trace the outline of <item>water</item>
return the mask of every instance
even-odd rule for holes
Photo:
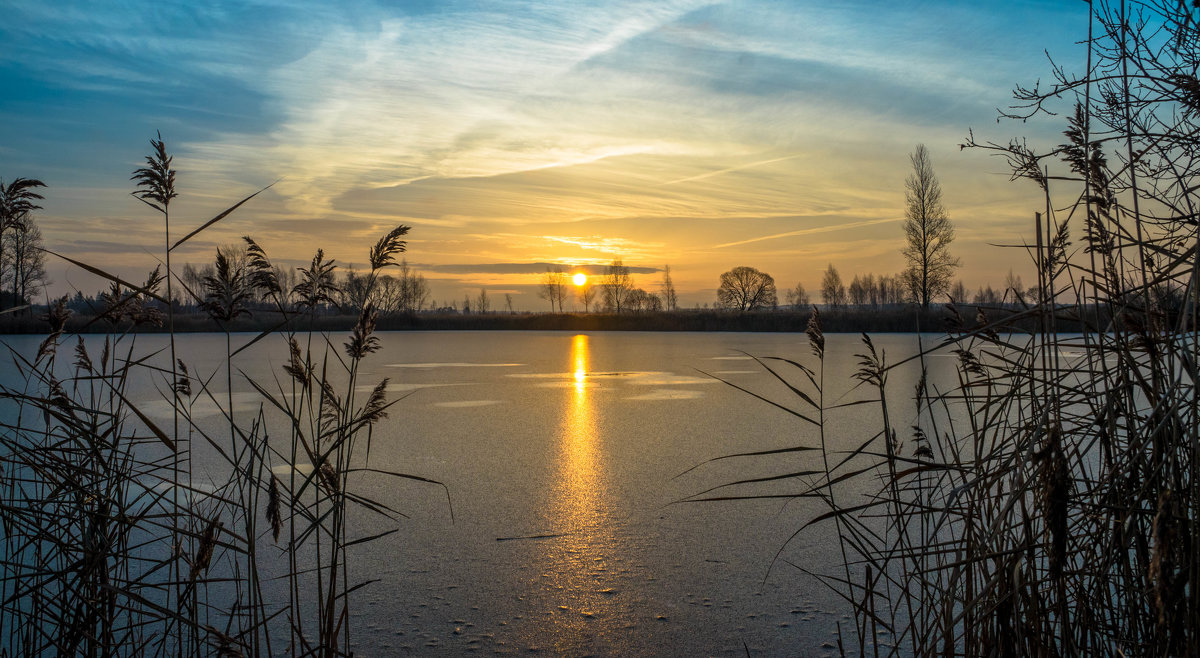
[[[408,332],[381,334],[384,348],[368,360],[359,380],[365,386],[390,377],[392,398],[405,396],[375,428],[371,466],[444,481],[451,501],[441,488],[364,473],[351,488],[406,513],[399,532],[352,550],[352,578],[380,580],[355,594],[354,649],[359,656],[416,653],[542,653],[570,655],[833,655],[836,624],[849,624],[845,603],[804,570],[836,574],[841,560],[831,526],[820,526],[791,537],[804,522],[826,510],[819,501],[778,499],[692,503],[681,500],[718,485],[740,479],[821,467],[819,452],[714,462],[676,478],[697,463],[731,453],[818,444],[815,428],[718,380],[714,376],[800,409],[799,401],[747,354],[794,358],[816,368],[804,335],[711,333]],[[853,389],[859,336],[830,335],[825,379],[829,404],[860,399],[870,392]],[[830,451],[855,447],[880,429],[875,406],[854,406],[829,413]],[[180,337],[180,352],[192,370],[221,390],[224,336],[195,334]],[[279,341],[271,338],[239,356],[237,367],[271,387],[287,352]],[[891,373],[892,411],[898,426],[908,425],[915,368]],[[889,335],[874,337],[892,362],[916,352],[917,336]],[[792,479],[756,488],[720,489],[713,494],[797,492],[805,482]],[[247,416],[258,406],[256,394],[240,380],[234,384],[234,408]],[[352,537],[383,531],[377,516],[355,515]],[[141,392],[147,414],[168,416],[171,409],[148,389]],[[934,379],[952,377],[952,358],[931,358]],[[162,337],[149,337],[138,349],[153,350]]]

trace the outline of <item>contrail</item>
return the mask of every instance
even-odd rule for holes
[[[719,248],[737,246],[755,242],[786,237],[830,232],[899,221],[899,217],[886,219],[868,220],[843,224],[829,225],[758,237],[745,240],[716,245],[711,248]]]
[[[755,162],[714,171],[661,183],[653,187],[659,187],[708,178],[710,177],[767,164],[798,158],[804,154],[794,154],[794,155],[759,161]]]

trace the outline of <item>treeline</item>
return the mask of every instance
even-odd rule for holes
[[[539,297],[549,302],[551,312],[564,312],[564,302],[570,297],[569,288],[574,283],[576,300],[583,308],[583,312],[629,313],[673,311],[678,310],[678,301],[669,265],[664,266],[658,294],[635,286],[631,271],[619,258],[604,268],[603,274],[593,279],[578,273],[570,278],[562,266],[554,266],[547,269],[539,287]],[[469,312],[469,308],[464,305],[464,312]],[[512,310],[510,297],[508,310]]]
[[[810,309],[784,308],[735,313],[714,309],[620,313],[574,313],[498,312],[465,314],[458,312],[385,313],[378,316],[377,329],[386,331],[431,330],[608,331],[655,331],[804,332],[814,310]],[[1002,324],[1009,330],[1039,331],[1039,316],[1028,313],[1028,308],[1013,306],[994,307],[946,305],[925,310],[918,305],[903,305],[876,309],[852,307],[819,310],[822,325],[827,332],[908,333],[918,332],[955,333],[982,331],[993,325]],[[318,314],[300,314],[285,318],[276,311],[262,311],[220,322],[204,313],[175,314],[175,332],[259,332],[275,330],[338,332],[351,329],[360,315],[331,309]],[[81,333],[101,333],[113,330],[113,325],[101,314],[73,312],[65,326],[66,331]],[[45,322],[36,314],[17,316],[0,316],[0,333],[45,333]],[[1102,328],[1111,319],[1105,310],[1093,309],[1086,317],[1074,320],[1059,318],[1055,330],[1072,334],[1082,330],[1083,325]],[[144,334],[167,330],[156,322],[142,322],[137,329]]]
[[[855,274],[847,286],[835,265],[829,264],[823,275],[821,285],[815,297],[800,283],[784,291],[785,305],[794,308],[806,308],[819,302],[829,310],[850,307],[865,309],[879,309],[920,303],[921,288],[914,270],[891,274]],[[780,304],[774,279],[771,275],[751,267],[739,266],[721,275],[715,308],[742,312],[778,308]],[[1018,307],[1037,299],[1037,288],[1024,288],[1020,277],[1010,271],[1002,288],[996,289],[989,284],[971,292],[960,279],[940,292],[932,305],[944,303]]]

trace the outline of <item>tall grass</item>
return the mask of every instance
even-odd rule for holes
[[[16,376],[0,385],[0,655],[247,655],[338,656],[350,654],[353,593],[368,583],[350,581],[349,561],[355,546],[396,531],[400,512],[354,492],[362,478],[403,478],[438,484],[417,476],[373,469],[368,460],[373,427],[390,411],[386,380],[362,386],[360,367],[379,347],[375,313],[368,305],[341,346],[311,323],[318,309],[332,300],[334,264],[319,251],[296,289],[283,291],[265,249],[248,237],[247,258],[219,249],[212,275],[195,291],[171,270],[171,253],[254,197],[253,193],[179,239],[172,240],[169,209],[178,196],[172,160],[159,136],[144,167],[134,173],[139,198],[163,217],[165,270],[156,268],[144,283],[133,284],[96,267],[65,258],[112,283],[103,307],[90,322],[104,324],[104,333],[88,338],[68,336],[66,297],[49,306],[50,332],[34,354],[6,348]],[[219,369],[205,373],[176,347],[171,298],[181,288],[225,333],[225,351]],[[248,312],[245,300],[264,295],[273,301],[273,327],[236,346],[229,327]],[[242,371],[243,350],[264,340],[278,340],[288,356],[280,374]],[[387,233],[370,250],[370,285],[405,247],[403,225]],[[144,409],[141,390],[156,388],[171,407],[171,425],[161,425]],[[234,389],[246,385],[261,397],[256,410],[242,411],[234,405]],[[195,411],[200,402],[219,408],[221,423],[206,422]],[[148,347],[141,331],[165,323],[168,334]],[[368,528],[351,527],[356,507],[379,521]],[[194,458],[202,451],[219,465],[199,469]]]
[[[1200,172],[1200,19],[1191,2],[1091,2],[1084,74],[1073,77],[1060,68],[1050,88],[1018,88],[1016,117],[1032,118],[1063,97],[1075,101],[1066,118],[1065,143],[1039,154],[1022,142],[966,144],[1005,155],[1016,178],[1031,181],[1043,191],[1046,205],[1033,213],[1028,247],[1038,271],[1038,297],[1027,311],[1010,316],[983,311],[976,326],[966,330],[958,309],[948,308],[953,331],[912,358],[892,364],[864,335],[853,396],[827,405],[819,375],[825,360],[817,315],[810,336],[816,363],[762,359],[763,366],[788,384],[795,398],[782,403],[804,424],[820,424],[821,445],[799,444],[792,451],[823,447],[826,433],[840,430],[821,421],[822,411],[865,404],[878,409],[879,429],[842,454],[824,456],[808,470],[726,484],[688,499],[696,502],[767,496],[738,488],[769,479],[800,483],[781,496],[818,499],[825,508],[796,533],[835,523],[845,567],[819,576],[846,599],[855,623],[840,630],[845,654],[1034,656],[1069,655],[1188,656],[1200,655],[1200,416],[1197,323],[1197,176]],[[919,368],[913,416],[899,416],[886,380],[901,368]],[[926,361],[933,350],[953,350],[958,383],[947,391],[930,385]],[[1012,322],[1021,316],[1036,317],[1035,331]],[[775,459],[771,453],[733,455],[744,460]],[[1166,303],[1172,298],[1186,300],[1180,309]],[[1081,333],[1061,334],[1067,323]]]

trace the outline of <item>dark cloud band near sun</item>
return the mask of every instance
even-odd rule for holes
[[[441,264],[413,263],[411,266],[419,270],[445,274],[533,274],[540,275],[552,270],[561,270],[565,272],[581,272],[589,276],[597,276],[605,274],[609,266],[605,265],[589,264],[572,265],[560,263],[540,262],[536,263],[499,263],[477,264]],[[659,267],[625,266],[630,274],[653,274],[663,270]]]

